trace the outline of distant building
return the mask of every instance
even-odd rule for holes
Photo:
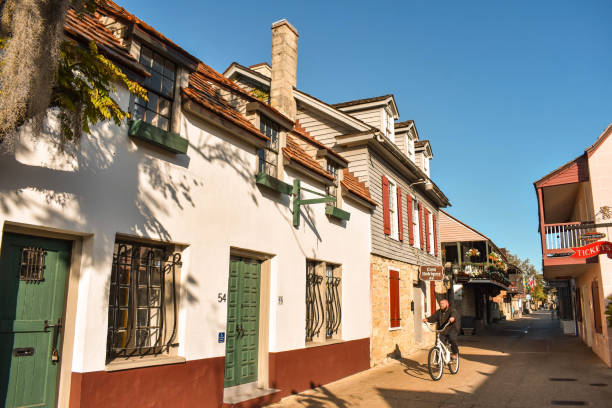
[[[586,149],[580,156],[548,174],[534,183],[538,201],[539,217],[539,230],[541,235],[543,275],[557,290],[558,312],[565,334],[578,334],[608,366],[612,366],[612,350],[611,333],[604,312],[609,302],[607,298],[612,295],[612,259],[605,255],[607,247],[599,247],[602,251],[591,248],[574,255],[574,248],[593,246],[610,241],[612,222],[610,210],[612,206],[612,156],[611,125],[599,136],[594,144]]]

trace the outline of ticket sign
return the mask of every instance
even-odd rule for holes
[[[421,266],[419,273],[419,279],[425,281],[442,281],[444,277],[444,270],[442,266]]]
[[[610,258],[612,258],[612,243],[607,241],[599,241],[580,247],[573,247],[574,253],[570,256],[573,258],[589,258],[597,256],[601,254],[606,254]]]

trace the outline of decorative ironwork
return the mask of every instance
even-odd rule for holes
[[[177,332],[177,293],[176,282],[177,269],[181,264],[181,253],[170,254],[163,248],[136,243],[116,242],[114,251],[109,300],[109,320],[107,346],[107,362],[115,358],[159,354],[177,345],[175,341]]]
[[[27,247],[22,249],[19,273],[19,279],[28,282],[40,282],[44,281],[45,260],[47,252],[43,248]]]
[[[332,338],[334,334],[337,334],[341,321],[341,304],[339,292],[339,289],[341,278],[333,275],[334,267],[328,264],[326,274],[326,291],[325,289],[326,297],[326,338]]]
[[[323,277],[316,274],[315,270],[316,262],[307,261],[306,282],[306,342],[312,341],[315,336],[318,336],[323,325],[324,321],[324,311],[321,290],[321,285],[323,281]]]

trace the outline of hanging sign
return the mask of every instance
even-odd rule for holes
[[[575,252],[570,256],[573,258],[589,258],[597,256],[601,254],[607,254],[608,258],[612,258],[612,242],[606,241],[599,241],[580,247],[572,248]]]
[[[420,266],[419,279],[425,281],[442,281],[444,277],[444,270],[442,266]]]
[[[587,242],[592,242],[606,238],[606,234],[602,233],[592,232],[589,232],[585,233],[580,236],[580,240]]]

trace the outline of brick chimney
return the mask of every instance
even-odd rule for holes
[[[293,94],[293,90],[296,85],[297,65],[297,41],[299,36],[297,31],[287,20],[283,20],[276,22],[272,25],[272,65],[270,95],[270,104],[294,121],[296,117],[296,103]]]

